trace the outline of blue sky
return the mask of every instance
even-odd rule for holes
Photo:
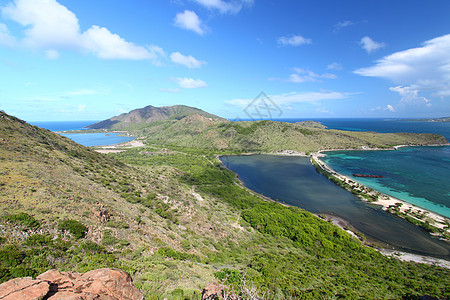
[[[100,120],[149,105],[162,106],[181,104],[197,107],[230,119],[247,118],[244,110],[261,92],[265,93],[284,118],[393,117],[441,117],[450,115],[450,1],[382,0],[373,1],[325,0],[321,1],[221,0],[133,0],[123,1],[98,0],[0,0],[0,109],[28,121],[69,120]]]

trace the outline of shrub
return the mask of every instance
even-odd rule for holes
[[[5,216],[3,218],[4,221],[13,223],[15,224],[24,226],[31,229],[35,229],[39,227],[40,223],[32,216],[25,213],[19,213],[17,214]]]
[[[88,228],[80,222],[75,220],[65,220],[59,224],[58,229],[64,231],[69,232],[71,235],[77,239],[81,239],[81,238],[85,237],[86,234],[88,230]]]
[[[10,271],[11,276],[15,278],[24,277],[34,277],[38,275],[38,271],[37,273],[35,270],[22,266],[17,266],[19,267],[12,268]]]
[[[14,245],[10,245],[0,249],[0,265],[3,267],[15,267],[20,264],[24,257],[24,256],[23,252],[16,246]]]
[[[114,245],[118,243],[119,241],[119,240],[115,238],[112,234],[110,230],[104,230],[102,240],[102,244],[105,245]]]
[[[106,226],[116,228],[129,228],[129,225],[124,221],[110,221],[106,223]]]
[[[26,241],[26,245],[30,246],[34,246],[36,247],[40,246],[47,245],[49,246],[53,244],[53,242],[50,236],[46,235],[39,234],[35,234],[33,235],[28,237]]]
[[[101,253],[106,252],[105,248],[103,246],[99,245],[96,243],[89,240],[86,240],[84,243],[80,244],[80,248],[83,250],[93,253]]]

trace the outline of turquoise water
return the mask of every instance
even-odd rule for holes
[[[443,147],[413,147],[401,148],[395,151],[340,151],[326,152],[326,157],[321,159],[337,172],[347,176],[360,183],[387,194],[450,218],[450,146]],[[384,176],[384,178],[371,178],[353,177],[352,174],[371,174]]]
[[[104,146],[127,142],[132,140],[135,138],[133,137],[120,136],[118,133],[86,133],[82,134],[60,134],[71,139],[77,143],[87,147],[94,146]],[[30,124],[53,131],[85,130],[84,126],[92,125],[98,121],[49,121],[47,122],[30,122]]]
[[[119,133],[83,133],[79,134],[61,134],[61,135],[69,138],[77,143],[87,147],[94,146],[103,146],[110,145],[127,142],[135,139],[134,137],[120,136],[119,137]]]
[[[304,209],[314,213],[328,214],[342,218],[349,222],[352,228],[365,234],[369,240],[379,243],[387,248],[392,248],[415,253],[450,259],[450,244],[433,237],[423,229],[382,210],[380,206],[364,202],[347,191],[336,185],[315,170],[306,157],[296,157],[261,155],[254,155],[250,156],[229,156],[221,157],[222,162],[230,169],[238,174],[240,178],[248,188],[269,197]]]

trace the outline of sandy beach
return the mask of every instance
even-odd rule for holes
[[[94,151],[105,154],[112,153],[119,153],[127,150],[121,149],[122,148],[131,148],[142,147],[146,145],[140,140],[133,140],[131,141],[115,145],[106,146],[102,146]]]

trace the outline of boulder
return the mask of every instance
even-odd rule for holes
[[[144,295],[133,285],[131,276],[124,271],[112,268],[96,269],[83,274],[75,272],[62,272],[55,270],[50,270],[40,275],[34,280],[31,278],[16,278],[0,285],[0,300],[16,300],[21,299],[40,300],[44,299],[55,300],[142,300]]]
[[[20,299],[37,300],[42,300],[48,294],[50,286],[47,282],[42,281],[38,280],[34,280],[30,277],[23,278],[16,278],[4,283],[0,285],[0,300],[16,300]]]

